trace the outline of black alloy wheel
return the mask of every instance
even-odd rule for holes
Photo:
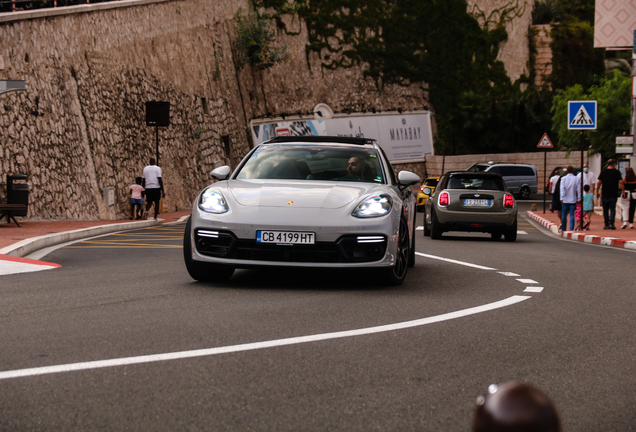
[[[526,200],[530,198],[530,196],[531,192],[529,187],[525,186],[521,188],[519,192],[519,199]]]
[[[395,263],[394,266],[385,270],[386,283],[393,286],[401,285],[406,276],[409,265],[409,258],[411,249],[407,222],[401,217]]]

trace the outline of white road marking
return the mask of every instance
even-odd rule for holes
[[[515,279],[518,281],[524,284],[537,284],[538,282],[531,279]]]
[[[466,266],[484,270],[497,270],[497,269],[460,261],[436,256],[417,252],[414,254],[424,257],[432,259],[435,259],[452,263]]]
[[[504,272],[502,271],[497,273],[501,274],[505,276],[514,277],[520,277],[520,275],[515,273],[509,272]]]
[[[530,286],[525,289],[524,292],[538,293],[542,292],[544,288],[542,287]]]
[[[525,231],[523,230],[519,230],[518,229],[517,234],[525,235],[529,234]],[[414,229],[417,231],[423,231],[423,226],[418,226]]]
[[[29,258],[0,254],[0,275],[6,275],[31,272],[45,270],[53,269],[61,267],[59,264],[30,259]]]
[[[522,296],[516,295],[499,301],[479,306],[421,319],[392,324],[360,329],[289,338],[221,347],[141,356],[49,366],[0,372],[0,380],[76,371],[128,365],[175,360],[224,354],[298,344],[365,335],[411,328],[459,318],[513,305],[531,298],[531,296]]]

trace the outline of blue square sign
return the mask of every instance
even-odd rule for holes
[[[597,129],[597,101],[568,101],[568,129],[573,130],[593,130]]]

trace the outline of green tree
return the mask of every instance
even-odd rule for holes
[[[484,14],[476,6],[469,10],[467,0],[294,0],[254,0],[257,7],[269,8],[279,25],[285,27],[280,15],[291,13],[304,20],[307,26],[309,41],[305,51],[318,53],[323,68],[333,69],[358,65],[363,67],[365,75],[373,79],[381,92],[387,84],[411,85],[418,82],[428,93],[429,99],[435,110],[439,135],[436,144],[436,151],[451,154],[481,151],[506,151],[528,138],[529,134],[519,133],[519,125],[526,124],[520,117],[526,111],[519,108],[523,102],[518,84],[511,83],[502,62],[497,60],[500,44],[507,39],[506,23],[526,10],[528,4],[523,0],[512,0],[489,15]]]
[[[275,47],[275,32],[271,28],[271,21],[269,17],[259,15],[256,11],[249,11],[239,8],[234,17],[236,21],[235,26],[236,38],[233,44],[233,48],[236,56],[236,60],[238,68],[242,68],[247,64],[251,64],[258,71],[264,70],[271,67],[277,63],[284,61],[292,57],[286,53],[287,46]]]
[[[575,151],[581,149],[580,138],[582,131],[568,130],[567,105],[570,100],[596,100],[598,112],[597,117],[597,129],[585,132],[586,142],[592,154],[599,153],[606,159],[615,155],[615,136],[630,132],[631,100],[631,78],[615,70],[613,74],[601,80],[600,84],[592,87],[586,92],[580,84],[561,90],[557,90],[553,100],[552,113],[553,130],[558,134],[559,144],[566,149]]]

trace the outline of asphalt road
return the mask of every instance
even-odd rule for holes
[[[556,402],[565,431],[636,431],[636,412],[634,405],[636,343],[634,339],[636,300],[631,269],[636,255],[629,251],[566,241],[546,234],[520,219],[518,242],[492,241],[486,234],[444,234],[442,240],[432,240],[417,232],[417,262],[400,288],[377,285],[366,272],[239,270],[228,283],[216,285],[196,283],[186,274],[181,247],[183,224],[99,238],[57,250],[44,259],[64,265],[60,269],[0,277],[0,431],[143,430],[218,430],[469,431],[475,400],[491,384],[517,379],[540,387]]]

